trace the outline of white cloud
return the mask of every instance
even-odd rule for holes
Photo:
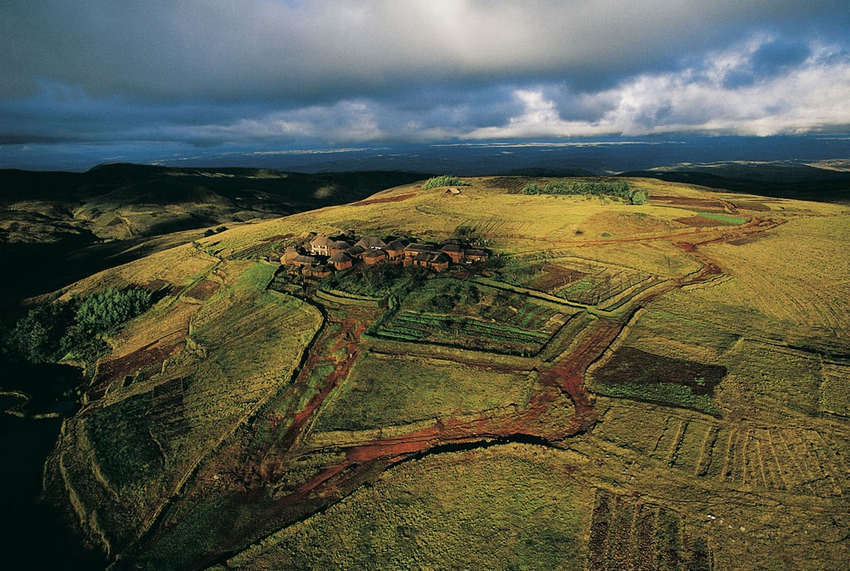
[[[711,132],[762,136],[815,131],[837,125],[850,126],[850,58],[835,46],[813,45],[811,55],[801,64],[785,73],[743,85],[727,85],[728,76],[749,64],[749,60],[760,45],[771,40],[761,35],[729,50],[707,54],[702,68],[690,67],[677,72],[644,74],[628,79],[612,89],[575,97],[604,100],[611,106],[596,120],[564,120],[559,113],[554,100],[545,98],[543,89],[517,89],[513,95],[523,104],[523,112],[509,119],[506,124],[475,129],[463,134],[467,139],[494,139],[607,135],[642,135],[675,132]]]

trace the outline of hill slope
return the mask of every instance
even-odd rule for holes
[[[418,179],[421,175],[393,172],[332,173],[311,175],[258,169],[236,168],[210,169],[178,168],[125,164],[110,164],[96,167],[84,173],[38,172],[0,170],[0,202],[5,208],[0,223],[0,241],[8,243],[25,242],[46,242],[70,236],[90,236],[121,239],[155,235],[235,221],[279,216],[323,206],[357,200],[382,189]]]
[[[87,403],[66,425],[46,468],[48,489],[90,539],[123,565],[156,568],[264,568],[373,565],[380,566],[621,568],[637,561],[643,568],[840,567],[850,556],[847,492],[850,488],[850,292],[847,281],[850,210],[839,205],[723,193],[651,179],[627,179],[631,187],[648,191],[651,200],[641,207],[600,198],[512,193],[510,179],[479,178],[455,194],[411,184],[378,193],[369,199],[233,228],[90,276],[61,291],[63,297],[133,284],[159,287],[168,293],[151,309],[113,334],[87,389]],[[490,248],[496,261],[477,270],[456,267],[441,274],[356,270],[318,282],[288,277],[265,259],[310,232],[440,240],[460,234]]]
[[[224,227],[362,199],[379,190],[418,179],[421,175],[398,172],[371,172],[304,174],[245,168],[206,169],[176,168],[125,164],[98,166],[85,173],[39,172],[0,169],[0,266],[15,268],[18,278],[0,284],[0,313],[18,314],[17,304],[22,298],[48,292],[93,273],[181,243],[187,243]]]
[[[640,171],[625,172],[622,176],[633,177],[650,177],[668,181],[700,185],[717,189],[776,197],[835,202],[847,204],[850,200],[850,174],[846,169],[846,161],[834,160],[811,163],[804,163],[797,161],[783,161],[763,162],[741,161],[706,163],[686,163]]]

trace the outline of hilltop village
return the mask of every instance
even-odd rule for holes
[[[452,265],[469,265],[488,261],[489,255],[487,250],[472,247],[461,239],[450,239],[437,244],[419,242],[402,238],[391,239],[387,242],[380,238],[371,236],[362,237],[358,240],[352,236],[335,237],[321,236],[312,233],[298,246],[288,246],[279,260],[282,265],[299,271],[304,276],[321,278],[326,277],[335,271],[344,271],[358,264],[373,266],[381,264],[395,264],[407,267],[416,266],[439,272],[445,271]]]

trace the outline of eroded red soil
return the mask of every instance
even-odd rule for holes
[[[95,384],[105,383],[112,380],[134,374],[147,367],[158,365],[181,350],[185,346],[184,342],[168,344],[160,344],[160,339],[122,357],[101,363],[98,368],[98,374]]]
[[[206,300],[213,296],[218,290],[221,285],[217,282],[210,280],[202,280],[189,290],[185,295],[200,300]]]

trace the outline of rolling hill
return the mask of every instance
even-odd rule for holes
[[[0,313],[18,314],[16,303],[25,297],[48,292],[93,273],[181,243],[186,243],[225,227],[271,218],[330,205],[356,201],[382,189],[418,179],[421,175],[399,172],[362,172],[311,174],[289,173],[263,169],[232,168],[214,169],[177,168],[126,164],[106,164],[83,173],[0,170],[0,265],[17,268],[19,279],[4,282],[0,287]]]
[[[161,292],[153,307],[106,335],[107,349],[86,367],[83,407],[66,421],[45,469],[46,491],[90,543],[105,551],[118,568],[261,569],[333,567],[653,568],[840,568],[850,557],[848,493],[850,489],[850,293],[848,289],[850,212],[845,205],[723,192],[651,178],[624,178],[631,188],[648,192],[648,202],[639,206],[602,197],[518,193],[529,179],[469,178],[457,193],[407,182],[362,200],[227,228],[88,276],[54,293],[59,302],[110,288],[143,287]],[[361,265],[327,277],[307,278],[276,263],[284,248],[307,241],[311,234],[470,241],[492,253],[486,265],[453,265],[443,272]]]

